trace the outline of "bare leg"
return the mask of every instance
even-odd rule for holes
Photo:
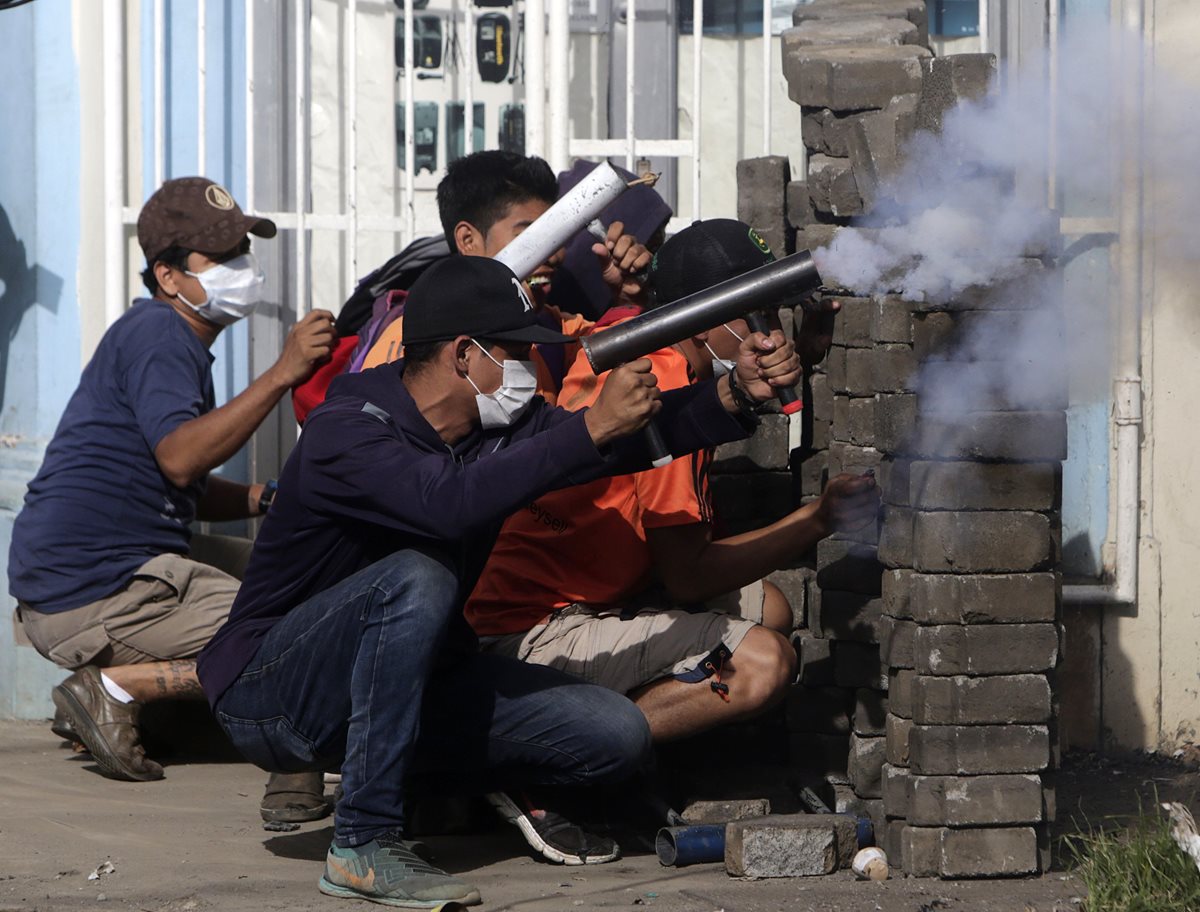
[[[723,669],[722,681],[729,685],[728,703],[710,688],[711,679],[688,684],[671,678],[665,678],[633,691],[628,695],[646,716],[654,741],[663,742],[690,736],[714,727],[754,716],[769,708],[782,698],[795,675],[796,652],[780,633],[760,626],[751,629]]]
[[[103,668],[103,674],[130,694],[137,702],[142,703],[165,699],[202,699],[204,695],[196,673],[196,663],[194,659],[175,659],[165,661]]]

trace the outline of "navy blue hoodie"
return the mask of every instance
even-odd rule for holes
[[[335,378],[324,403],[312,411],[279,479],[279,491],[257,537],[245,577],[229,617],[198,658],[198,675],[213,706],[255,655],[264,636],[289,611],[378,560],[405,547],[434,547],[456,559],[463,598],[471,591],[507,515],[550,490],[650,467],[641,433],[598,451],[587,430],[583,411],[573,413],[547,405],[539,396],[512,427],[472,433],[450,448],[425,419],[401,381],[403,361]],[[754,424],[724,410],[712,381],[664,393],[658,423],[671,452],[681,454],[747,436]]]

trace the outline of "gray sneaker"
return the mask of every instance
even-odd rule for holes
[[[412,909],[452,909],[455,902],[464,906],[478,904],[482,901],[478,890],[466,883],[427,863],[414,853],[407,842],[393,835],[384,835],[361,846],[345,849],[332,844],[327,854],[325,873],[318,885],[321,892],[333,896],[367,900],[383,904]]]

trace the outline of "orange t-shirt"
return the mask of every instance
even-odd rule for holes
[[[403,356],[402,338],[403,316],[401,315],[387,327],[366,355],[363,365],[363,370],[397,360]],[[558,385],[544,359],[535,346],[531,353],[531,359],[536,366],[538,383],[536,392],[552,405],[556,404],[558,393]],[[561,333],[576,337],[585,335],[592,330],[594,323],[579,315],[563,313],[556,308],[547,306],[547,311],[557,317],[562,326]],[[580,350],[579,342],[563,344],[565,364],[571,365]]]
[[[653,569],[645,529],[712,521],[708,480],[711,452],[703,451],[675,459],[665,467],[601,480],[548,493],[507,519],[485,568],[466,606],[466,617],[480,636],[528,631],[555,610],[577,602],[597,604],[621,603],[653,583]],[[563,406],[572,410],[594,403],[608,374],[595,378],[584,356],[578,356],[566,377],[559,398]],[[663,349],[649,356],[661,389],[681,388],[693,381],[685,358],[673,349]]]

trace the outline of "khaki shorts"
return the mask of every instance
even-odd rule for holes
[[[236,578],[212,566],[174,554],[158,555],[141,566],[125,589],[90,604],[63,612],[41,613],[26,605],[17,606],[23,631],[39,653],[62,667],[76,669],[89,663],[106,667],[194,657],[225,622],[240,584]]]
[[[624,694],[667,676],[686,681],[705,680],[715,669],[705,667],[705,661],[723,645],[728,654],[734,653],[749,630],[762,622],[764,593],[761,581],[713,600],[698,611],[657,607],[572,605],[555,612],[546,623],[524,633],[482,638],[483,650],[558,669]]]

